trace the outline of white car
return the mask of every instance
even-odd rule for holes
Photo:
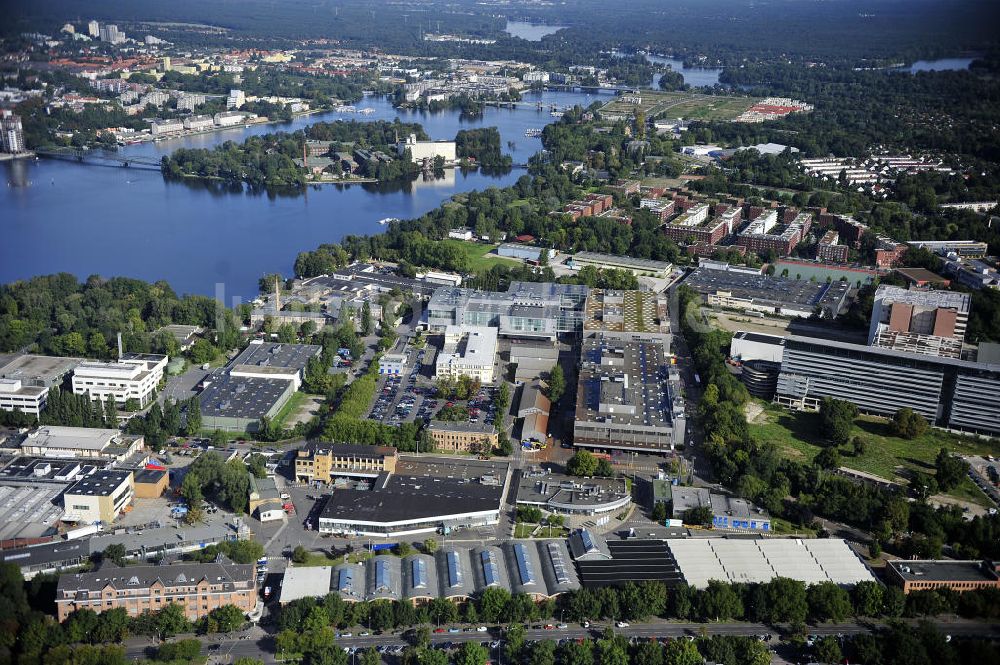
[[[483,633],[488,631],[488,628],[485,626],[480,626],[475,630],[478,632]]]
[[[618,621],[615,625],[619,628],[625,628],[630,627],[630,623],[623,621]]]

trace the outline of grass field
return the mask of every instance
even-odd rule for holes
[[[859,435],[868,440],[869,444],[864,454],[859,457],[845,451],[847,447],[842,448],[842,466],[898,482],[906,482],[907,470],[916,470],[934,474],[934,459],[942,447],[959,454],[996,454],[999,450],[987,443],[966,437],[960,437],[933,428],[919,438],[908,440],[893,436],[886,421],[873,416],[860,416],[856,422],[853,435]],[[805,462],[810,461],[827,444],[822,438],[816,414],[789,411],[772,404],[766,404],[762,413],[749,424],[751,434],[759,440],[774,443],[789,458]],[[950,496],[989,507],[989,501],[967,477],[960,486],[950,492]]]
[[[495,253],[491,255],[498,245],[478,243],[453,239],[447,239],[440,241],[444,245],[455,247],[469,258],[470,268],[473,272],[479,272],[487,269],[495,265],[499,262],[505,262],[509,264],[517,264],[522,262],[518,260],[505,257],[499,257]]]
[[[307,399],[307,394],[297,391],[291,395],[288,401],[279,411],[275,417],[275,421],[278,425],[283,426],[286,420],[300,409]]]
[[[631,116],[640,109],[650,119],[659,117],[670,118],[683,118],[689,120],[732,120],[751,107],[757,100],[753,98],[703,94],[687,92],[664,92],[642,91],[640,104],[626,103],[617,98],[609,102],[601,109],[601,113]]]

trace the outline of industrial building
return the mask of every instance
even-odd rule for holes
[[[859,556],[841,539],[754,539],[689,538],[667,540],[666,544],[687,584],[697,588],[705,588],[710,580],[734,583],[765,583],[777,577],[789,578],[809,584],[832,582],[844,586],[851,586],[863,581],[875,581],[874,577]]]
[[[493,383],[497,374],[497,328],[485,326],[466,326],[450,325],[445,328],[443,349],[436,357],[435,378],[467,376],[487,384]]]
[[[548,426],[551,408],[551,400],[542,392],[540,384],[532,383],[523,385],[517,411],[517,418],[523,419],[520,438],[522,445],[545,444],[548,439]]]
[[[65,574],[59,578],[55,600],[58,620],[62,622],[76,610],[87,609],[99,613],[122,607],[132,618],[145,612],[159,610],[172,603],[180,604],[188,621],[195,621],[225,605],[233,605],[246,613],[253,611],[258,603],[253,564],[236,564],[227,561],[210,563],[177,563],[153,566],[144,565],[120,567],[106,561],[97,571]]]
[[[667,349],[661,338],[650,341],[623,341],[613,334],[609,339],[603,331],[583,339],[579,372],[574,427],[574,446],[587,448],[629,450],[657,453],[671,451],[675,445],[684,443],[686,421],[679,372],[669,362]]]
[[[491,292],[441,286],[435,290],[427,306],[423,322],[430,332],[441,333],[450,325],[489,326],[498,328],[499,335],[506,337],[555,341],[559,333],[579,332],[582,324],[583,311],[589,290],[587,286],[549,283],[512,282],[506,292]]]
[[[282,605],[303,597],[321,597],[336,592],[344,601],[357,602],[385,599],[421,605],[436,598],[464,601],[491,587],[502,588],[516,594],[525,593],[537,602],[557,596],[567,591],[579,589],[580,585],[564,540],[508,540],[501,546],[446,546],[432,554],[417,553],[404,557],[378,555],[360,565],[344,564],[334,567],[288,567],[285,572],[279,601]]]
[[[0,379],[10,379],[19,380],[25,386],[36,386],[48,388],[61,385],[66,377],[84,360],[80,358],[45,356],[29,354],[14,356],[10,361],[0,367]]]
[[[46,425],[29,432],[20,443],[20,451],[23,455],[62,458],[85,458],[120,463],[144,448],[144,438],[140,435],[127,435],[115,429],[105,429]]]
[[[84,524],[111,524],[131,502],[134,496],[134,481],[132,472],[125,470],[103,470],[82,478],[69,487],[63,495],[63,501],[65,512],[64,521],[77,522]]]
[[[659,581],[670,587],[680,584],[684,579],[667,545],[668,541],[631,539],[607,541],[601,536],[587,529],[578,529],[569,536],[569,546],[582,585],[587,588],[611,586],[623,586],[629,582]]]
[[[313,442],[298,450],[295,459],[295,478],[297,482],[313,483],[318,482],[330,484],[336,476],[375,477],[383,473],[395,473],[397,458],[397,449],[393,447]]]
[[[516,504],[537,507],[547,512],[569,515],[601,515],[625,510],[631,503],[631,496],[624,478],[580,478],[553,472],[540,467],[529,467],[523,471],[516,492]]]
[[[949,291],[914,289],[909,290],[884,284],[879,286],[875,293],[868,338],[868,344],[878,347],[951,358],[961,358],[970,309],[971,297],[965,293]]]
[[[634,290],[617,290],[591,289],[587,297],[583,322],[583,333],[585,337],[600,334],[605,340],[634,341],[658,341],[668,351],[670,347],[671,337],[668,295]]]
[[[699,267],[686,278],[683,283],[697,292],[707,304],[723,308],[758,312],[762,314],[806,318],[818,312],[827,318],[835,318],[846,305],[851,286],[846,282],[838,281],[823,283],[762,275],[756,271],[750,271],[708,261],[702,261]]]
[[[255,340],[225,367],[215,371],[202,382],[203,389],[199,396],[204,428],[227,431],[256,431],[263,417],[274,418],[301,385],[308,361],[321,353],[322,347],[314,345],[268,343]]]
[[[669,262],[592,252],[582,251],[576,253],[566,262],[568,267],[576,269],[589,265],[604,269],[612,268],[628,271],[638,276],[643,275],[665,278],[669,275],[674,266]]]
[[[410,152],[411,160],[416,163],[427,161],[433,162],[438,157],[442,158],[446,164],[453,164],[457,161],[455,141],[418,141],[415,134],[411,134],[397,144],[397,152],[400,157],[404,156],[406,150]]]
[[[143,409],[154,399],[155,392],[163,378],[169,357],[161,354],[149,354],[127,353],[114,362],[84,361],[75,368],[72,379],[72,391],[76,394],[87,394],[94,400],[103,402],[111,395],[119,407],[124,407],[130,400],[134,400]]]
[[[863,412],[892,417],[899,408],[909,408],[923,416],[931,424],[950,429],[994,435],[1000,434],[1000,423],[997,419],[996,395],[1000,393],[1000,364],[973,362],[819,338],[792,335],[786,338],[775,399],[779,404],[798,409],[817,409],[822,398],[827,396],[852,402]]]
[[[671,485],[672,518],[683,519],[688,510],[695,508],[709,508],[712,513],[712,528],[722,530],[731,529],[767,532],[771,531],[771,521],[766,512],[744,499],[711,492],[706,488]]]
[[[945,256],[952,253],[961,259],[980,259],[985,257],[988,252],[988,244],[985,242],[970,240],[930,241],[923,240],[921,241],[911,241],[907,243],[912,247],[919,248],[925,248],[935,253]]]
[[[556,250],[525,244],[505,243],[496,248],[498,256],[536,262],[540,261],[544,253],[545,257],[552,260],[556,255]]]
[[[508,366],[514,366],[514,382],[528,382],[548,374],[559,361],[559,348],[550,342],[530,340],[511,339]]]
[[[996,564],[986,560],[889,560],[886,566],[886,574],[889,581],[901,587],[905,595],[914,591],[945,589],[958,593],[979,589],[1000,588],[1000,575]]]
[[[477,453],[490,452],[498,443],[498,434],[494,426],[485,422],[431,420],[426,430],[432,441],[435,450],[443,452],[472,452]]]
[[[779,336],[738,330],[732,337],[729,357],[740,364],[740,377],[750,394],[761,399],[772,400],[776,391],[781,359],[784,349],[784,338]]]
[[[498,524],[509,470],[507,464],[450,458],[433,458],[421,457],[398,462],[395,474],[382,474],[372,484],[370,489],[338,489],[326,497],[318,519],[319,532],[355,536],[371,536],[390,537],[493,525]]]

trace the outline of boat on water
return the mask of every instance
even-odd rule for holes
[[[374,108],[366,108],[368,107],[358,110],[357,112],[361,114],[368,115],[373,114],[376,112]]]
[[[524,135],[527,137],[536,137],[542,135],[542,129],[538,128],[530,128],[525,130]]]
[[[378,223],[380,225],[386,225],[392,222],[399,221],[398,218],[390,217],[379,220]]]
[[[550,116],[554,118],[559,118],[563,117],[564,113],[565,112],[559,111],[550,111]]]

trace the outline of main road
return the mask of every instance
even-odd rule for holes
[[[618,634],[637,639],[679,638],[716,635],[778,636],[776,627],[758,623],[736,622],[702,623],[656,621],[612,629]],[[253,657],[268,663],[276,663],[273,637],[258,627],[251,632],[219,636],[205,636],[197,638],[203,643],[203,651],[210,656],[210,663],[230,663],[241,657]],[[940,631],[952,637],[971,637],[1000,640],[1000,624],[954,618],[936,620],[931,623]],[[563,629],[528,628],[525,632],[525,641],[599,638],[611,624],[600,623],[585,629],[576,624]],[[500,627],[491,627],[488,632],[482,633],[469,628],[457,633],[431,633],[430,642],[436,646],[449,642],[455,645],[468,641],[487,642],[503,641]],[[407,645],[407,641],[398,633],[377,635],[355,635],[337,638],[336,643],[341,647],[362,650],[375,646]],[[815,635],[850,635],[871,632],[883,626],[880,622],[848,622],[844,623],[830,623],[807,627],[807,633]],[[132,640],[126,646],[126,655],[129,660],[141,660],[151,657],[153,647],[148,640]]]

